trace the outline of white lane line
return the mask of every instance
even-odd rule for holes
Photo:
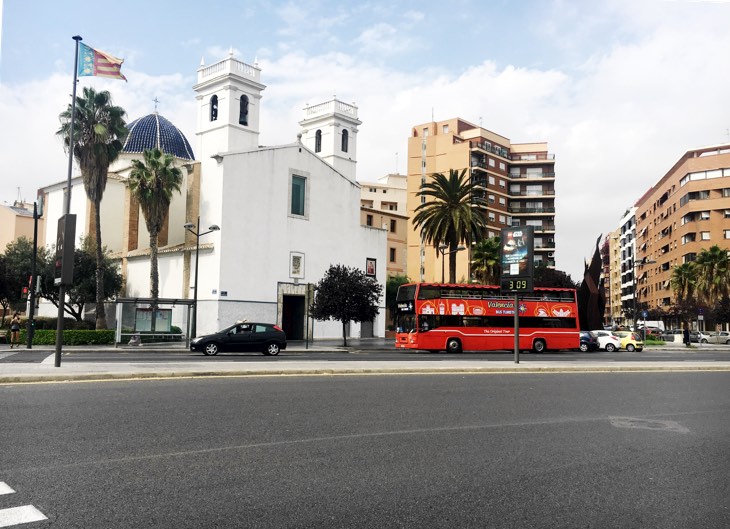
[[[55,364],[55,352],[51,354],[42,361],[41,364]]]
[[[4,509],[0,509],[0,527],[9,527],[15,525],[45,520],[48,518],[32,505],[26,505],[26,506]]]
[[[18,353],[10,352],[6,352],[8,353],[0,353],[0,359],[2,359],[13,355]]]
[[[15,491],[4,482],[0,482],[0,495],[14,493]]]

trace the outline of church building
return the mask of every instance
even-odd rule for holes
[[[260,116],[262,96],[261,69],[230,56],[210,66],[201,65],[195,87],[198,112],[196,158],[183,134],[157,112],[132,122],[123,153],[110,169],[109,179],[101,205],[102,243],[120,259],[127,286],[123,297],[149,297],[149,240],[144,219],[126,184],[133,159],[140,159],[143,149],[157,147],[173,155],[184,176],[182,192],[172,199],[167,225],[159,237],[160,298],[193,298],[197,237],[182,226],[192,223],[199,234],[215,224],[220,228],[199,237],[198,309],[197,335],[212,332],[241,319],[278,323],[291,339],[341,337],[341,322],[314,322],[306,316],[317,283],[332,264],[340,264],[365,270],[385,287],[387,230],[360,225],[360,186],[356,180],[358,119],[356,106],[334,98],[305,108],[299,135],[288,145],[259,146]],[[80,176],[73,180],[71,212],[78,214],[76,235],[93,234],[90,208]],[[350,325],[349,336],[385,336],[384,298],[380,311],[374,322]],[[48,220],[62,215],[65,182],[45,188]],[[55,242],[55,222],[48,222],[46,244]],[[172,318],[184,317],[182,308]],[[172,322],[185,329],[185,322]]]

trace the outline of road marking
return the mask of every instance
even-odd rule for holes
[[[4,482],[0,482],[0,495],[5,494],[10,494],[16,492]]]
[[[672,420],[653,420],[644,418],[626,417],[608,417],[611,425],[618,428],[643,429],[659,431],[669,431],[677,433],[690,433],[689,429]]]
[[[46,357],[41,363],[42,364],[55,364],[55,353],[53,353]]]
[[[4,509],[0,509],[0,527],[9,527],[15,525],[45,520],[48,518],[32,505],[27,505],[25,506]]]

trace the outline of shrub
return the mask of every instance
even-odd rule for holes
[[[115,330],[63,330],[63,345],[113,345],[115,338]],[[56,345],[56,331],[44,329],[40,330],[36,329],[33,335],[33,345]],[[23,329],[20,334],[20,342],[25,344],[27,340],[25,330]]]

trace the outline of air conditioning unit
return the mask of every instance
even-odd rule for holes
[[[554,257],[554,252],[548,252],[548,257]]]

